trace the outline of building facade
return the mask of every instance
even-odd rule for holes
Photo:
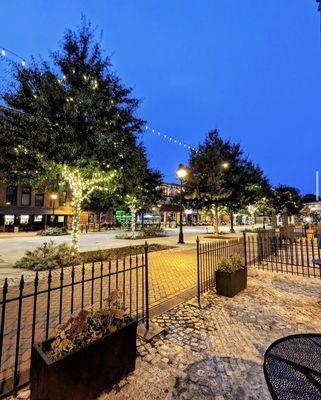
[[[59,193],[50,193],[37,190],[33,190],[29,185],[18,185],[6,184],[0,181],[0,232],[36,231],[45,229],[50,226],[54,226],[70,228],[71,224],[72,210],[70,204],[70,195],[66,190]],[[97,222],[97,214],[87,211],[82,213],[81,218],[81,224],[86,225]]]

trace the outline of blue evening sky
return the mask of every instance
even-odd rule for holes
[[[27,57],[33,54],[47,55],[49,49],[56,49],[66,27],[76,28],[83,14],[103,31],[102,44],[111,53],[114,66],[126,84],[134,87],[134,94],[142,99],[140,114],[155,129],[194,145],[203,140],[209,130],[218,128],[223,136],[240,142],[248,155],[262,167],[273,184],[283,183],[299,187],[303,193],[314,191],[315,171],[321,168],[321,72],[320,19],[315,0],[77,0],[7,0],[1,2],[0,45]],[[179,162],[186,162],[188,153],[185,149],[148,132],[144,138],[151,164],[163,172],[167,181],[175,181],[175,171]],[[0,74],[5,66],[0,61]]]

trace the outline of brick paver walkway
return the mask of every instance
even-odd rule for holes
[[[110,288],[107,278],[100,278],[101,273],[108,273],[109,265],[105,262],[101,270],[101,263],[96,263],[94,268],[90,265],[86,265],[84,279],[97,277],[93,285],[91,281],[86,282],[82,292],[82,284],[77,284],[72,294],[71,287],[64,288],[62,295],[62,322],[68,319],[72,308],[74,312],[81,308],[83,295],[85,307],[93,303],[99,305],[100,301],[105,301],[108,296],[108,290],[113,290],[117,286],[125,295],[126,304],[129,308],[129,301],[131,297],[133,315],[137,311],[141,314],[142,306],[142,284],[144,277],[142,268],[130,272],[126,270],[125,274],[120,273],[116,282],[116,276],[112,276]],[[159,304],[196,285],[196,256],[194,248],[186,247],[149,253],[149,269],[150,303],[152,307]],[[0,379],[9,378],[13,373],[17,335],[18,301],[7,303],[3,344],[1,374]],[[20,334],[19,369],[22,372],[28,369],[29,365],[32,334],[32,322],[34,299],[30,297],[23,300],[22,311],[22,318]],[[47,293],[37,295],[37,302],[35,341],[42,341],[46,336],[46,325],[48,301]],[[50,317],[48,325],[48,336],[50,337],[59,323],[60,303],[61,290],[51,291],[50,302]],[[28,274],[23,293],[34,293],[33,275]],[[41,273],[38,289],[39,294],[48,287],[47,278],[47,273]],[[51,289],[60,286],[60,271],[56,270],[52,275]],[[8,299],[18,295],[19,287],[11,282],[8,294]],[[71,268],[64,268],[64,284],[71,283]],[[74,282],[82,280],[82,267],[76,267]],[[112,273],[116,269],[115,262],[111,266]],[[120,261],[118,270],[122,271],[123,265]],[[141,258],[138,258],[138,266],[141,265]],[[137,260],[133,260],[133,268]]]

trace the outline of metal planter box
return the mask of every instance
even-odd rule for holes
[[[247,288],[247,268],[242,268],[230,273],[226,272],[216,271],[216,288],[217,294],[222,295],[228,297],[234,297],[238,293],[243,290]]]
[[[75,351],[58,360],[53,361],[49,359],[43,350],[48,349],[53,339],[50,339],[42,343],[33,345],[31,357],[31,400],[64,400],[68,399],[79,400],[87,400],[96,398],[102,391],[108,388],[126,376],[135,369],[136,347],[137,322],[132,322],[125,327],[85,347]]]

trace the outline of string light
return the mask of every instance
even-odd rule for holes
[[[1,51],[0,52],[1,56],[4,57],[8,58],[10,54],[11,55],[15,57],[13,58],[15,58],[19,59],[22,66],[24,67],[26,66],[26,62],[24,58],[20,56],[16,53],[5,48],[0,46]]]
[[[180,146],[184,147],[186,149],[195,151],[196,149],[195,147],[180,140],[176,138],[167,135],[155,130],[154,128],[150,128],[147,124],[144,129],[158,136]],[[8,53],[12,55],[20,60],[22,66],[26,66],[26,62],[24,58],[13,52],[0,46],[0,53],[2,57],[8,57]],[[99,86],[97,80],[91,81],[91,86],[93,90],[97,90]],[[57,79],[58,84],[62,84],[62,80],[66,80],[66,76],[64,74],[61,79]],[[66,102],[74,102],[74,97],[67,97]],[[90,78],[84,74],[83,78],[86,82]],[[109,104],[114,105],[114,100],[111,100]],[[76,72],[74,68],[73,67],[72,72],[74,75]],[[36,94],[33,94],[34,98],[37,98]],[[119,117],[119,114],[116,115]],[[105,123],[108,125],[108,122]]]
[[[173,143],[193,151],[196,150],[195,147],[189,144],[185,143],[179,139],[167,135],[155,130],[154,128],[150,128],[147,124],[145,127],[145,131],[156,134],[158,136],[164,139],[166,139]]]

